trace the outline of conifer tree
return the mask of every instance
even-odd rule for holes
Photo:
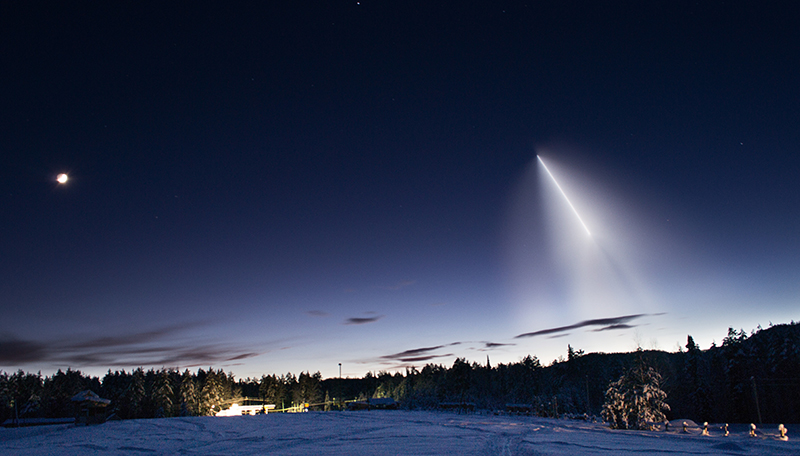
[[[621,429],[652,429],[653,423],[660,423],[666,419],[664,412],[671,410],[666,402],[666,394],[661,388],[662,379],[658,372],[643,362],[641,349],[639,349],[639,357],[636,366],[618,379],[610,384],[606,394],[606,399],[602,413],[604,419],[611,424],[612,428]]]
[[[145,382],[145,376],[142,368],[140,367],[132,373],[131,380],[126,396],[130,406],[131,414],[130,418],[140,418],[144,417],[144,403],[146,395]]]
[[[259,383],[259,394],[260,398],[268,403],[275,404],[279,401],[278,396],[278,380],[275,375],[263,375]]]
[[[706,421],[710,419],[709,388],[702,373],[703,354],[699,347],[694,341],[690,334],[687,338],[684,372],[686,376],[686,384],[685,386],[688,390],[688,396],[693,409],[693,415],[697,420]]]
[[[169,373],[166,369],[162,369],[157,375],[153,390],[153,399],[156,417],[169,417],[173,416],[173,391],[172,382]]]
[[[296,388],[295,389],[294,399],[297,405],[308,403],[314,404],[320,402],[322,398],[320,387],[321,375],[318,371],[313,375],[303,371],[299,376]]]
[[[180,387],[180,416],[193,416],[198,414],[198,403],[195,382],[193,375],[192,375],[187,368],[182,375]]]
[[[225,377],[224,372],[215,372],[212,368],[207,373],[206,378],[200,393],[199,409],[200,415],[213,415],[221,410],[221,406],[224,401],[223,382],[225,380],[219,377]]]

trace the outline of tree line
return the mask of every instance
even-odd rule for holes
[[[0,373],[0,423],[12,417],[27,418],[53,418],[74,416],[74,405],[71,400],[77,393],[88,389],[111,401],[110,410],[117,418],[123,419],[211,415],[247,398],[259,399],[263,401],[288,407],[320,400],[319,389],[322,375],[308,373],[264,376],[260,379],[235,379],[233,374],[211,368],[207,370],[199,369],[195,372],[164,368],[160,370],[139,368],[129,372],[123,371],[108,372],[102,379],[84,374],[77,370],[60,370],[51,376],[46,377],[21,371],[12,374]]]
[[[756,329],[750,333],[730,328],[722,343],[702,351],[689,335],[685,348],[673,353],[656,350],[640,350],[630,353],[586,353],[568,346],[567,356],[545,366],[534,356],[529,355],[514,363],[492,365],[488,358],[484,363],[470,362],[463,358],[456,359],[450,367],[430,363],[419,369],[411,367],[402,372],[367,373],[363,378],[322,378],[319,372],[281,375],[264,375],[260,378],[236,379],[233,374],[211,368],[197,370],[157,369],[108,372],[102,379],[69,369],[46,377],[21,371],[14,373],[0,373],[0,422],[13,417],[65,417],[74,414],[70,398],[82,390],[90,389],[112,402],[109,408],[121,419],[182,416],[210,415],[246,398],[260,399],[281,409],[308,404],[311,410],[333,410],[345,408],[346,401],[382,397],[391,397],[408,409],[433,409],[447,404],[485,410],[514,410],[544,416],[580,415],[599,416],[609,398],[610,387],[622,385],[625,374],[639,369],[651,375],[657,373],[669,407],[665,418],[688,418],[700,422],[800,422],[800,322]]]

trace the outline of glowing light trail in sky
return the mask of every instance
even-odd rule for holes
[[[570,201],[565,193],[558,183],[543,161],[540,156],[537,155],[538,160],[542,165],[557,187],[566,200],[569,205],[584,228],[589,236],[592,236],[588,228],[582,220],[577,211]]]

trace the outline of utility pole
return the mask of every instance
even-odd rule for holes
[[[585,376],[586,381],[586,385],[587,403],[587,415],[591,414],[590,400],[589,389],[589,384],[588,375]]]
[[[760,411],[755,380],[753,376],[751,376],[751,379],[754,397],[756,406],[759,423],[760,426],[762,423],[762,419]]]
[[[338,363],[339,371],[339,378],[341,379],[342,376],[341,371],[342,364],[340,363]]]

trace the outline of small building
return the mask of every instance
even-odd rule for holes
[[[87,425],[90,424],[99,424],[106,421],[106,413],[107,407],[112,401],[102,398],[94,392],[90,390],[84,390],[70,399],[76,404],[76,416],[75,423]]]

